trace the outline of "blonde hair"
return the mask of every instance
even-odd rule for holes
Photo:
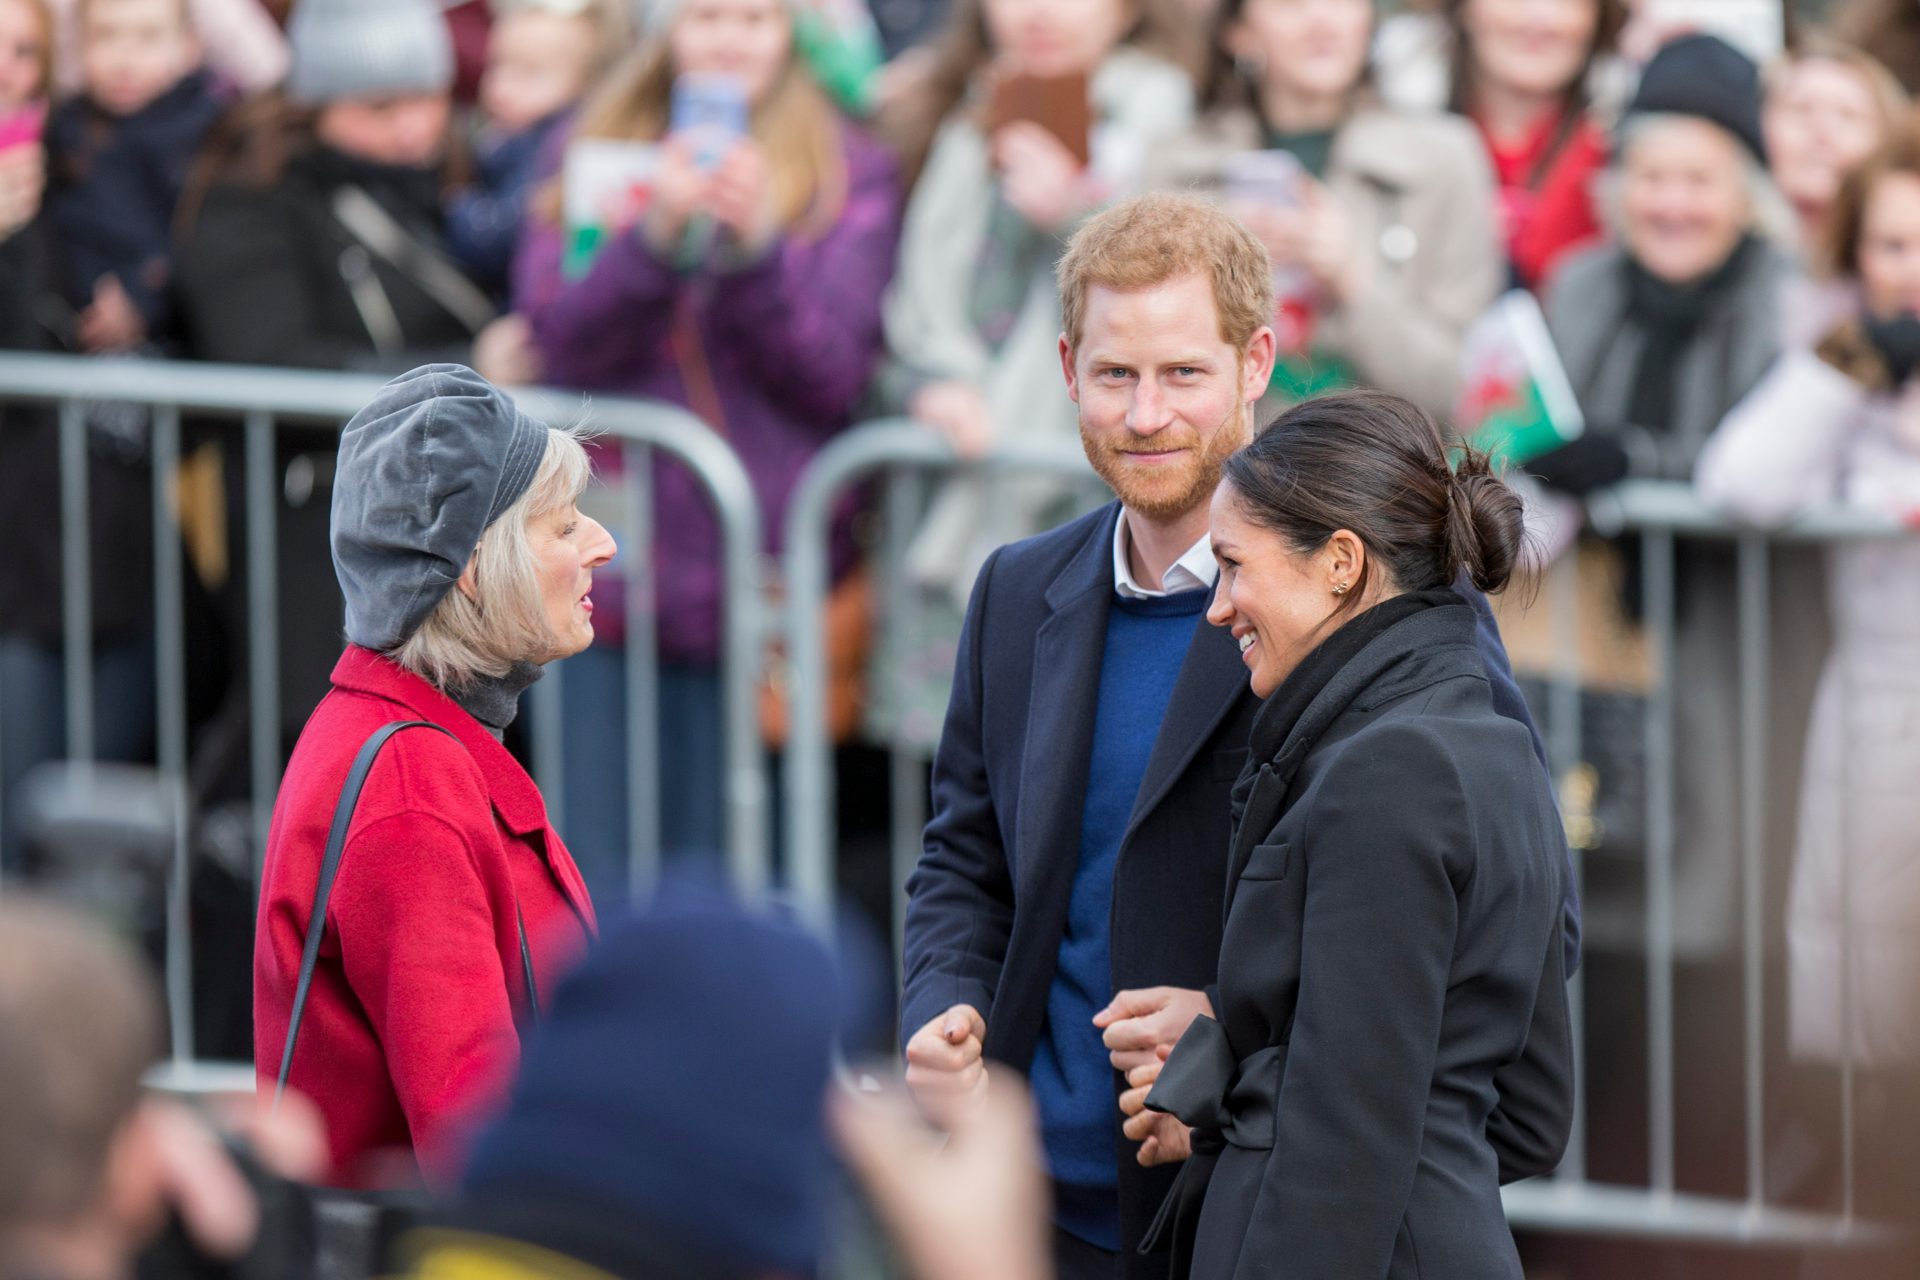
[[[44,99],[52,96],[56,36],[54,16],[48,0],[16,0],[33,15],[39,24],[41,35],[41,46],[36,61],[38,73],[37,87],[33,97]]]
[[[1762,102],[1781,88],[1793,70],[1808,63],[1829,62],[1851,71],[1867,85],[1880,119],[1883,140],[1900,127],[1909,108],[1908,96],[1898,80],[1881,61],[1857,47],[1839,40],[1819,30],[1807,30],[1795,41],[1792,49],[1770,63],[1762,75]]]
[[[583,22],[591,32],[593,49],[588,66],[588,84],[593,85],[634,42],[635,32],[628,5],[619,0],[494,0],[490,7],[496,23],[507,17],[525,13],[541,14]]]
[[[764,98],[753,108],[749,132],[766,154],[774,202],[782,226],[816,238],[831,228],[845,206],[848,184],[839,113],[815,81],[796,43],[789,52],[787,63]],[[644,44],[613,69],[600,91],[586,99],[570,138],[651,141],[665,137],[670,121],[674,72],[668,38],[664,34]],[[535,213],[553,223],[561,221],[563,203],[561,181],[558,177],[536,196]]]
[[[477,591],[471,599],[456,584],[427,616],[415,632],[387,656],[442,690],[458,689],[479,679],[503,677],[519,661],[545,662],[554,642],[546,615],[528,528],[535,519],[576,502],[591,478],[591,465],[578,430],[549,426],[548,447],[528,488],[483,534],[470,559]]]
[[[1088,290],[1097,285],[1115,289],[1146,288],[1189,273],[1204,275],[1211,283],[1222,341],[1242,352],[1260,328],[1273,322],[1274,304],[1271,263],[1261,241],[1217,204],[1191,195],[1151,193],[1116,204],[1088,221],[1075,233],[1057,267],[1064,332],[1070,349],[1077,349],[1082,335]]]

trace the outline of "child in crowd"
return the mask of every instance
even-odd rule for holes
[[[787,507],[801,473],[826,441],[849,424],[883,349],[881,301],[895,256],[901,200],[891,153],[838,112],[803,60],[786,0],[660,0],[648,10],[648,39],[583,106],[566,146],[630,144],[656,147],[650,190],[637,224],[608,226],[592,251],[583,255],[565,208],[567,168],[536,198],[514,267],[515,295],[541,375],[560,385],[651,397],[687,406],[724,437],[740,457],[759,500],[768,553],[778,554]],[[693,473],[662,457],[654,463],[655,560],[653,583],[658,612],[660,724],[672,727],[671,746],[660,751],[661,846],[670,855],[716,852],[722,845],[724,773],[719,735],[720,533]],[[603,709],[624,700],[624,615],[617,581],[596,588],[598,639],[564,680],[566,791],[560,803],[569,844],[591,884],[624,874],[628,848],[626,743]],[[732,136],[677,120],[673,101],[701,82],[733,85],[741,117]],[[842,521],[835,542],[837,569],[852,566],[850,526]],[[610,448],[597,455],[606,478],[619,475],[620,454]]]
[[[549,141],[612,58],[625,50],[629,32],[612,0],[520,0],[496,14],[478,97],[482,120],[475,146],[476,181],[454,195],[447,213],[448,246],[482,283],[503,292],[519,235],[526,194]]]
[[[81,56],[85,79],[83,95],[58,107],[47,128],[53,180],[48,205],[62,291],[75,312],[73,344],[85,352],[126,351],[165,334],[169,319],[171,222],[187,170],[220,109],[201,64],[201,48],[184,0],[83,0],[80,9]]]
[[[44,0],[0,0],[0,240],[9,240],[38,214],[45,181],[44,154],[39,144],[48,103],[52,61],[51,22]],[[0,269],[12,272],[11,264]]]

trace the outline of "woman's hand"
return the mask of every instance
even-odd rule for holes
[[[733,145],[712,174],[703,205],[722,228],[730,232],[739,246],[751,255],[758,255],[772,243],[778,228],[768,165],[763,149],[750,138],[743,138]]]
[[[938,430],[949,442],[962,459],[976,459],[989,451],[994,439],[991,418],[984,395],[972,384],[958,379],[928,383],[915,394],[909,406],[910,416]]]
[[[1006,201],[1035,228],[1047,232],[1058,232],[1097,204],[1084,168],[1064,144],[1043,126],[1029,121],[1016,121],[998,130],[990,141],[992,156]]]
[[[697,164],[693,147],[686,139],[670,137],[661,145],[651,198],[642,226],[646,240],[655,251],[664,254],[677,250],[693,216],[707,201],[712,175]]]
[[[46,174],[44,149],[37,145],[22,145],[0,151],[0,239],[10,236],[31,221],[38,213],[45,188]]]
[[[1322,184],[1303,177],[1300,185],[1302,204],[1289,208],[1237,203],[1233,211],[1263,243],[1275,267],[1301,267],[1310,273],[1328,299],[1337,305],[1350,299],[1356,291],[1359,260],[1354,250],[1346,222],[1334,198]]]
[[[113,275],[105,275],[96,283],[93,300],[78,316],[77,337],[81,348],[88,352],[113,352],[129,350],[146,340],[147,332],[144,320],[119,281]]]
[[[524,386],[537,384],[543,375],[538,351],[533,342],[530,326],[525,317],[517,313],[508,313],[493,320],[476,336],[472,356],[474,369],[489,381],[506,386]]]
[[[1119,1106],[1124,1116],[1123,1133],[1128,1139],[1142,1143],[1136,1159],[1144,1167],[1183,1162],[1191,1155],[1191,1130],[1174,1115],[1146,1110],[1145,1102],[1171,1050],[1162,1048],[1153,1062],[1136,1067],[1125,1075],[1129,1087],[1119,1096]]]

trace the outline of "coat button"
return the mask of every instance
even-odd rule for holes
[[[1418,248],[1418,237],[1412,229],[1404,224],[1394,224],[1381,231],[1379,245],[1381,254],[1389,261],[1395,263],[1405,263],[1413,258]]]

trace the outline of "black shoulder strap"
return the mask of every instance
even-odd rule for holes
[[[456,736],[442,726],[426,720],[392,721],[374,732],[362,746],[347,775],[337,803],[320,866],[302,949],[302,957],[274,1097],[276,1105],[290,1078],[295,1050],[324,932],[327,907],[343,855],[345,843],[362,788],[381,748],[399,731],[414,727],[431,728],[459,741]],[[523,973],[534,1020],[540,1016],[534,968],[523,919],[517,900],[515,906]]]

